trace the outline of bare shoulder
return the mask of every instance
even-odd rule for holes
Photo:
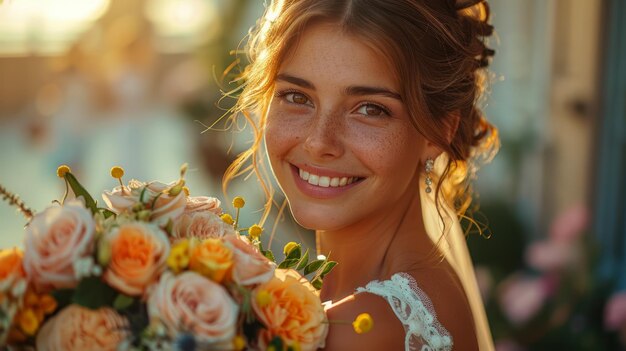
[[[453,339],[454,349],[458,349],[462,345],[462,350],[478,350],[478,344],[475,331],[475,327],[470,305],[461,283],[451,267],[445,264],[441,264],[431,268],[414,270],[407,273],[414,278],[418,286],[426,295],[431,301],[438,321],[449,333]]]
[[[348,350],[404,350],[405,331],[403,326],[385,299],[376,295],[366,293],[356,294],[353,301],[347,302],[335,307],[328,311],[328,318],[330,322],[330,327],[328,336],[326,342],[325,351]],[[367,333],[361,334],[357,334],[349,323],[337,323],[340,322],[352,322],[360,313],[370,313],[374,322],[374,327]]]

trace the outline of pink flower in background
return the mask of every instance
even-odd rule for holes
[[[614,294],[607,302],[605,307],[604,318],[604,324],[606,329],[611,331],[619,329],[626,324],[626,291]]]
[[[500,305],[504,313],[511,322],[515,325],[519,325],[523,324],[533,317],[542,307],[548,295],[544,279],[540,277],[531,277],[519,275],[514,275],[505,281],[499,289],[499,299]]]
[[[578,239],[588,227],[589,223],[589,213],[585,205],[579,204],[568,209],[558,216],[551,225],[550,232],[550,239],[560,242],[570,243]]]
[[[515,341],[507,339],[502,339],[504,340],[500,340],[496,341],[495,346],[495,350],[498,351],[525,351],[525,349],[515,342]]]
[[[493,277],[488,267],[482,266],[475,266],[475,274],[480,293],[483,301],[487,301],[490,296],[494,284]]]
[[[533,243],[526,249],[525,258],[529,265],[534,268],[544,271],[559,270],[569,266],[580,258],[580,252],[578,247],[569,243],[560,241],[548,240],[544,240]]]
[[[92,254],[95,232],[95,224],[91,212],[85,208],[82,202],[76,200],[67,202],[62,206],[50,207],[35,216],[25,231],[23,266],[27,275],[37,288],[46,290],[52,288],[58,289],[75,287],[78,283],[72,264],[82,258]]]
[[[221,203],[220,200],[214,197],[199,196],[197,197],[188,197],[186,205],[184,212],[186,214],[190,214],[194,212],[203,212],[208,211],[213,213],[217,215],[221,215],[222,211],[220,207]]]

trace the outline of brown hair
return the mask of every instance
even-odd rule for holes
[[[335,23],[346,32],[359,37],[387,59],[401,79],[401,95],[415,128],[447,154],[447,163],[444,171],[438,176],[435,195],[439,206],[442,196],[462,217],[471,203],[471,191],[470,182],[478,162],[491,159],[499,147],[497,129],[488,122],[477,105],[486,85],[486,73],[484,69],[495,52],[486,46],[485,39],[492,35],[493,28],[489,23],[489,8],[486,1],[424,0],[275,0],[267,7],[264,15],[250,32],[246,51],[249,62],[239,78],[243,81],[236,104],[232,110],[231,121],[241,115],[253,126],[255,138],[250,148],[238,156],[225,173],[223,183],[225,193],[230,181],[236,176],[253,171],[258,175],[268,198],[263,222],[271,209],[272,190],[267,171],[258,157],[261,148],[269,103],[272,97],[274,80],[282,61],[306,27],[315,21],[323,21]],[[458,117],[458,126],[451,136],[449,125],[451,116]]]

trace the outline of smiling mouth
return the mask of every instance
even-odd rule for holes
[[[361,177],[332,177],[319,175],[308,172],[298,168],[298,173],[300,178],[305,181],[312,185],[326,188],[330,187],[337,188],[346,186],[365,179]]]

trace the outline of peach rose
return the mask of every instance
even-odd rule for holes
[[[145,183],[132,179],[124,189],[120,186],[113,189],[113,191],[103,193],[103,198],[105,202],[110,209],[118,214],[129,211],[136,204],[143,201],[152,212],[149,219],[161,225],[166,225],[169,220],[174,220],[180,216],[184,211],[187,204],[186,195],[183,191],[179,192],[176,196],[172,196],[163,192],[176,183],[165,184],[160,182],[153,182]],[[159,196],[154,204],[154,207],[150,207],[157,196]]]
[[[233,264],[233,254],[232,250],[225,246],[221,239],[207,239],[193,246],[190,251],[189,266],[190,270],[194,271],[220,284],[227,276]]]
[[[211,212],[217,215],[221,215],[222,211],[220,207],[221,203],[219,199],[212,197],[201,196],[197,197],[188,197],[184,213],[188,214],[196,212]]]
[[[201,239],[216,238],[220,238],[226,235],[232,235],[236,234],[233,226],[226,223],[217,215],[211,212],[195,212],[188,214],[184,214],[175,221],[172,232],[172,237],[176,239],[183,238],[196,238]]]
[[[60,311],[57,315],[46,322],[37,335],[36,342],[36,349],[41,351],[104,350],[117,350],[119,344],[130,337],[127,320],[110,308],[101,308],[97,310],[92,310],[75,305],[71,305]]]
[[[130,296],[137,296],[143,294],[147,286],[156,281],[165,268],[170,246],[165,233],[155,225],[141,222],[132,222],[116,228],[106,235],[107,243],[110,247],[111,256],[103,278],[109,285]]]
[[[194,272],[188,271],[176,276],[168,272],[163,275],[158,283],[149,294],[148,301],[148,312],[151,320],[158,319],[164,324],[170,336],[174,338],[180,333],[184,332],[194,334],[198,342],[217,348],[217,345],[230,345],[236,333],[236,324],[238,313],[238,306],[229,295],[224,287]]]
[[[269,296],[264,306],[260,305],[256,298],[252,298],[252,307],[258,318],[267,328],[260,331],[259,338],[259,345],[260,349],[266,349],[267,345],[274,337],[279,336],[289,345],[297,342],[303,351],[311,350],[312,351],[324,346],[325,340],[328,330],[327,318],[317,292],[304,277],[294,270],[277,269],[273,278],[269,281],[260,285],[252,291],[254,297],[260,292]]]
[[[226,243],[233,251],[234,255],[233,280],[240,285],[252,285],[266,282],[272,278],[276,265],[260,253],[257,247],[250,243],[247,238],[239,235],[225,236],[223,239]]]
[[[67,202],[62,206],[48,208],[35,216],[26,229],[24,243],[25,249],[23,261],[23,265],[27,275],[37,288],[44,289],[54,288],[58,289],[75,287],[78,282],[74,272],[73,263],[79,259],[93,254],[95,230],[95,223],[91,212],[85,208],[82,202],[76,200]]]

